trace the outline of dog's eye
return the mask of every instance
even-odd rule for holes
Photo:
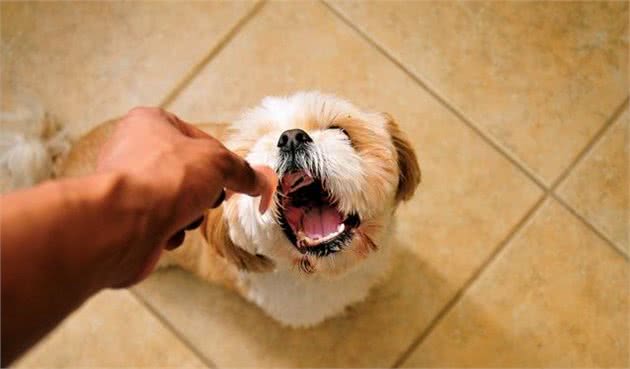
[[[349,138],[347,139],[351,139],[350,135],[348,133],[344,128],[334,125],[327,128],[330,129],[335,129],[339,130]]]

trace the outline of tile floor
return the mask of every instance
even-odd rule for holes
[[[130,291],[106,291],[92,299],[15,365],[21,367],[209,366],[220,367],[629,367],[630,295],[628,188],[629,11],[627,2],[360,2],[326,1],[314,2],[1,3],[0,62],[4,92],[17,85],[30,92],[77,137],[101,121],[125,112],[131,105],[161,105],[192,121],[229,120],[265,96],[305,89],[318,89],[342,95],[362,106],[391,113],[411,136],[423,170],[423,182],[415,198],[399,211],[400,225],[395,245],[398,251],[397,266],[388,282],[345,315],[311,329],[298,331],[282,328],[233,293],[199,281],[180,271],[160,272]]]

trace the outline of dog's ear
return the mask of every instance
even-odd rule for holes
[[[397,154],[397,162],[399,170],[399,181],[396,196],[396,201],[407,201],[412,197],[421,179],[421,173],[415,152],[411,144],[404,133],[400,129],[398,125],[389,114],[384,113],[387,120],[387,129],[390,135]]]
[[[233,264],[240,270],[252,272],[268,272],[274,270],[274,264],[272,260],[262,255],[253,255],[242,248],[234,244],[229,236],[229,226],[227,220],[223,217],[225,203],[218,208],[210,210],[206,213],[206,219],[202,227],[204,236],[208,242],[209,246],[214,248],[218,254],[225,258],[228,262]]]

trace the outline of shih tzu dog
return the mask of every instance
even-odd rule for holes
[[[217,209],[209,210],[200,232],[190,232],[183,246],[164,255],[161,265],[177,265],[196,274],[204,280],[222,284],[234,289],[279,322],[291,326],[311,326],[342,312],[348,305],[364,300],[372,287],[384,278],[390,264],[390,239],[395,211],[399,203],[411,198],[420,181],[420,170],[412,146],[390,115],[364,111],[337,97],[316,92],[301,92],[288,97],[267,97],[256,107],[244,113],[240,119],[231,125],[201,125],[203,129],[223,141],[227,147],[243,157],[252,165],[265,164],[277,171],[279,183],[272,206],[262,215],[257,211],[260,199],[242,195],[233,196]],[[63,166],[65,175],[77,175],[91,171],[100,146],[109,135],[113,123],[107,123],[95,129],[77,143],[69,154]]]

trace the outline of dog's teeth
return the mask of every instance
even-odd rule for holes
[[[313,238],[307,236],[305,232],[301,230],[296,233],[297,242],[299,247],[316,246],[329,241],[333,239],[342,233],[345,229],[345,225],[342,223],[337,226],[336,231],[325,236],[318,235]],[[340,250],[339,246],[331,246],[330,250],[334,251],[338,251]]]
[[[322,242],[328,241],[329,240],[336,235],[332,234],[330,234],[328,235],[322,239]]]
[[[309,237],[304,235],[303,241],[307,244],[312,246],[317,245],[323,242],[325,240],[321,239],[313,239]]]

